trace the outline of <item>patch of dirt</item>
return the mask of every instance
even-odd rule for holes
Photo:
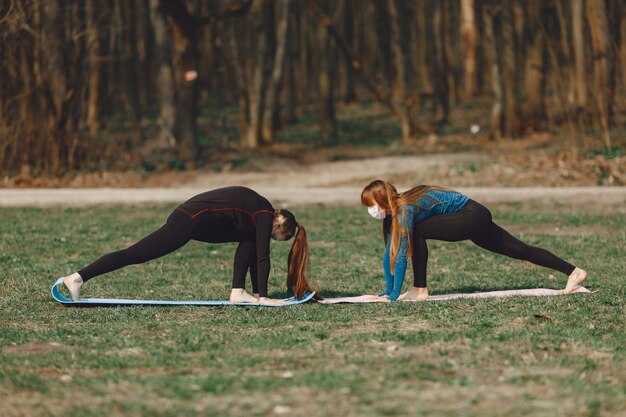
[[[39,354],[66,349],[66,346],[56,342],[50,342],[48,343],[28,343],[20,345],[7,346],[2,350],[4,354],[22,354],[26,355],[31,354]]]

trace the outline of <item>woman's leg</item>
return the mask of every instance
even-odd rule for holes
[[[412,259],[414,278],[414,287],[421,288],[426,288],[427,280],[427,271],[428,251],[426,239],[433,239],[447,241],[460,241],[469,239],[483,230],[491,223],[491,216],[484,212],[470,200],[459,212],[455,213],[434,216],[421,222],[415,222],[412,237],[413,254]]]
[[[415,287],[426,287],[426,266],[428,255],[425,239],[433,239],[447,241],[459,241],[469,239],[476,244],[492,252],[523,260],[564,273],[569,276],[565,292],[570,292],[586,278],[586,272],[563,260],[545,249],[528,245],[514,237],[492,221],[492,216],[489,210],[471,199],[459,212],[451,214],[434,216],[424,221],[415,223],[413,234],[414,255],[413,259],[414,281]]]
[[[575,267],[552,253],[542,248],[531,246],[521,241],[493,222],[491,214],[488,209],[481,205],[474,202],[477,210],[482,212],[482,217],[489,220],[481,229],[468,238],[477,245],[492,252],[504,255],[516,259],[525,260],[537,265],[549,268],[563,273],[569,275],[574,271]]]
[[[245,279],[249,268],[252,276],[252,266],[256,264],[256,244],[252,241],[243,241],[245,242],[240,242],[236,250],[234,259],[233,278],[230,300],[231,303],[250,302],[259,302],[256,298],[249,294],[245,290]],[[253,292],[255,288],[253,278]]]
[[[192,237],[194,231],[198,223],[194,220],[185,217],[177,212],[173,212],[168,219],[165,225],[128,248],[118,251],[113,252],[103,256],[78,272],[84,281],[129,265],[143,263],[161,257],[174,251],[185,245]]]
[[[567,275],[571,274],[574,270],[575,266],[570,264],[543,248],[531,246],[521,241],[499,226],[492,222],[491,226],[487,233],[472,239],[473,242],[482,247],[495,253],[502,254],[515,259],[525,260],[537,265],[549,268],[563,273]]]
[[[525,260],[536,265],[552,269],[569,276],[564,293],[570,293],[587,278],[587,272],[569,263],[552,253],[542,248],[528,245],[513,236],[501,227],[492,222],[487,232],[472,239],[473,242],[482,247],[493,252],[505,255],[515,259]]]
[[[176,211],[168,217],[166,224],[129,248],[119,251],[113,252],[103,256],[91,264],[77,272],[63,278],[63,282],[70,292],[72,299],[77,302],[80,297],[80,288],[82,284],[92,278],[121,268],[128,265],[142,263],[163,256],[180,248],[189,241],[197,225],[196,221],[187,217],[183,214]]]

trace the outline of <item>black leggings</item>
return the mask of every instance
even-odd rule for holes
[[[432,239],[452,242],[465,240],[469,240],[481,247],[490,251],[517,259],[525,260],[537,265],[553,269],[568,275],[572,273],[575,267],[548,251],[538,247],[530,246],[520,241],[492,221],[492,216],[489,209],[470,199],[459,212],[450,214],[436,215],[420,222],[415,222],[412,236],[413,252],[412,258],[414,278],[414,287],[426,288],[426,280],[428,253],[426,239]]]
[[[195,237],[198,230],[198,222],[176,211],[168,217],[166,224],[133,245],[125,249],[113,252],[103,256],[78,272],[85,282],[92,278],[130,265],[139,264],[161,257],[177,250],[186,244]],[[239,243],[235,254],[233,274],[233,288],[245,288],[245,278],[249,267],[251,271],[253,292],[258,293],[258,284],[256,272],[256,243],[251,241],[244,241]]]

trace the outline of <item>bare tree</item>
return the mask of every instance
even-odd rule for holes
[[[583,18],[583,0],[572,0],[571,6],[572,10],[572,41],[574,53],[575,93],[575,104],[578,109],[585,109],[587,100],[587,84],[586,75],[585,52],[584,41]]]
[[[473,96],[475,92],[476,70],[476,61],[475,57],[477,32],[476,28],[475,15],[474,0],[461,0],[461,26],[460,30],[462,51],[463,55],[463,98],[467,99]]]
[[[626,90],[626,6],[622,5],[622,11],[620,21],[620,42],[619,47],[621,64],[622,86],[623,89]]]
[[[64,56],[65,49],[64,44],[63,26],[61,22],[61,0],[51,0],[43,4],[42,21],[42,28],[45,35],[44,40],[43,52],[47,92],[46,97],[48,104],[48,129],[50,136],[48,150],[50,165],[50,171],[54,174],[58,174],[62,167],[63,135],[69,116],[69,103],[74,92],[69,89],[66,74],[67,65]]]
[[[519,134],[521,125],[519,118],[520,112],[520,95],[519,91],[520,85],[520,81],[518,61],[516,51],[518,42],[515,29],[515,15],[512,9],[513,3],[517,0],[507,0],[499,15],[500,21],[500,36],[501,44],[499,54],[501,58],[502,78],[504,106],[503,119],[504,117],[503,133],[509,137],[515,136]]]
[[[605,9],[605,2],[602,0],[587,0],[587,17],[591,33],[593,56],[594,80],[593,80],[595,100],[594,112],[601,128],[602,134],[606,147],[610,150],[612,146],[609,132],[610,124],[609,118],[611,113],[610,91],[609,62],[609,45],[608,22]]]
[[[318,75],[318,97],[320,120],[320,126],[322,138],[328,141],[337,138],[337,129],[334,104],[333,103],[333,91],[334,84],[332,78],[330,38],[326,30],[323,26],[319,26],[317,30],[318,36],[318,57],[317,62],[319,74]]]
[[[276,116],[278,107],[277,102],[279,95],[279,90],[283,74],[286,47],[289,16],[289,0],[281,0],[279,4],[280,8],[279,20],[276,32],[276,38],[277,42],[272,71],[267,90],[265,101],[261,135],[264,143],[271,143],[274,141]]]
[[[175,146],[176,98],[174,88],[171,45],[169,31],[163,14],[160,7],[159,0],[150,0],[150,17],[155,39],[155,52],[157,67],[157,91],[159,106],[159,111],[158,122],[160,129],[159,133],[156,139],[157,146],[162,147]]]
[[[502,120],[503,98],[502,78],[500,74],[499,55],[495,40],[493,25],[494,18],[493,11],[489,6],[483,8],[484,46],[485,54],[490,67],[493,95],[493,103],[491,113],[491,126],[493,138],[497,141],[501,140],[502,132]]]
[[[390,38],[391,42],[390,47],[392,54],[395,71],[392,87],[394,106],[398,115],[401,129],[403,142],[408,143],[416,138],[416,133],[411,122],[410,107],[407,98],[408,85],[406,77],[406,60],[404,51],[401,40],[400,27],[400,17],[398,11],[398,5],[396,0],[390,0],[388,4],[390,19]]]
[[[259,2],[252,7],[251,16],[253,23],[252,38],[255,52],[251,54],[250,61],[247,67],[250,74],[248,77],[248,98],[249,112],[247,129],[243,141],[244,145],[249,148],[257,148],[261,143],[261,130],[263,102],[264,71],[266,52],[266,39],[264,35],[264,29],[263,20],[261,16],[263,4]]]
[[[427,37],[426,0],[416,0],[416,15],[417,37],[417,48],[416,55],[418,63],[417,66],[417,71],[420,84],[421,93],[424,95],[431,95],[435,89],[432,87],[428,64],[429,60],[428,50],[427,46],[429,42]]]
[[[435,3],[434,8],[433,23],[434,31],[435,55],[434,60],[436,69],[435,78],[435,90],[437,119],[439,124],[447,124],[449,119],[450,111],[450,88],[448,75],[449,71],[448,58],[446,51],[446,30],[447,10],[448,3],[447,0],[442,0]]]
[[[526,97],[523,110],[525,129],[541,130],[546,119],[545,98],[547,62],[547,50],[545,37],[542,27],[546,26],[546,22],[542,21],[542,16],[546,16],[546,11],[541,8],[541,2],[537,0],[528,0],[526,10],[527,16],[525,20],[527,26],[525,32],[527,37],[526,41],[528,45],[524,62],[524,82]]]
[[[86,126],[89,132],[93,134],[100,129],[102,124],[100,119],[101,107],[101,94],[102,72],[100,44],[100,32],[97,23],[98,17],[95,6],[94,0],[86,0],[85,6],[87,45],[88,85],[86,108]]]

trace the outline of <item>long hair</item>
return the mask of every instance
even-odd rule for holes
[[[299,299],[304,297],[305,292],[311,292],[316,291],[308,284],[309,266],[308,245],[306,233],[304,226],[298,222],[290,211],[283,209],[276,212],[285,217],[285,221],[282,226],[291,233],[296,233],[288,258],[287,289]],[[321,297],[316,293],[315,299],[321,299]]]
[[[363,206],[378,205],[380,208],[391,212],[392,220],[389,224],[390,244],[390,263],[391,271],[394,272],[395,261],[400,245],[402,239],[405,235],[408,241],[407,252],[407,256],[412,256],[413,248],[412,244],[411,233],[401,221],[401,213],[403,206],[413,204],[422,196],[430,190],[451,190],[442,187],[423,185],[419,185],[399,194],[394,185],[382,180],[375,180],[365,187],[361,194],[361,202]],[[384,224],[383,227],[383,237],[386,244],[386,232]]]

